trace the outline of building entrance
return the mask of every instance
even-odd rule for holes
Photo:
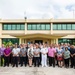
[[[43,43],[43,40],[35,40],[35,43],[39,43],[37,44]]]

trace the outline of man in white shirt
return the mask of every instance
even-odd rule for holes
[[[44,43],[43,48],[41,48],[42,60],[42,67],[45,67],[43,66],[47,67],[47,57],[48,49],[45,45]]]
[[[15,44],[15,49],[14,47],[12,51],[13,59],[13,68],[16,64],[16,67],[18,67],[18,59],[20,51],[20,48],[17,47],[17,44]]]

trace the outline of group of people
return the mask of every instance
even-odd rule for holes
[[[58,44],[50,44],[50,45],[46,43],[40,44],[42,43],[38,44],[39,43],[32,44],[34,43],[28,44],[23,44],[25,43],[18,45],[17,44],[17,43],[12,46],[8,46],[7,44],[6,48],[3,43],[2,46],[0,48],[0,54],[1,62],[1,66],[5,66],[3,67],[8,66],[8,68],[10,63],[12,66],[12,67],[16,67],[14,66],[18,67],[19,64],[22,68],[23,64],[26,68],[27,65],[29,65],[29,67],[33,67],[31,66],[37,67],[35,66],[40,67],[38,66],[46,67],[51,66],[56,67],[54,66],[58,65],[58,67],[62,68],[64,66],[65,68],[69,68],[70,67],[75,69],[75,49],[74,45],[66,44],[62,44],[64,43],[60,44],[56,45]],[[4,62],[3,60],[4,58]]]

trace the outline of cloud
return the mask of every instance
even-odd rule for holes
[[[37,19],[38,17],[38,19],[42,18],[40,19],[45,18],[49,18],[47,19],[52,18],[54,18],[59,19],[57,18],[61,19],[60,18],[66,19],[64,18],[73,18],[73,11],[75,8],[75,0],[0,0],[0,18],[4,18],[2,19],[9,18],[24,18],[25,15],[29,18],[33,18]],[[24,16],[24,12],[26,12],[26,13]]]

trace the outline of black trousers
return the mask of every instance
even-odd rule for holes
[[[16,64],[16,67],[18,67],[18,57],[13,57],[13,68]]]
[[[73,63],[75,62],[74,57],[71,57],[71,66],[72,68],[75,64]]]
[[[23,61],[25,66],[26,66],[27,62],[26,61],[26,57],[20,57],[20,63],[22,67],[23,65]]]
[[[6,57],[5,55],[4,58],[4,66],[7,66],[5,65],[9,66],[9,64],[10,56]]]
[[[55,66],[55,58],[54,57],[50,57],[49,55],[49,66],[52,66],[52,64],[54,68]]]
[[[75,66],[75,57],[73,58],[74,60],[74,68]]]
[[[1,55],[1,66],[3,66],[3,63],[4,55]]]
[[[39,63],[40,59],[39,57],[34,57],[34,67],[38,66],[39,68],[40,61]]]
[[[69,67],[69,57],[68,59],[64,59],[65,65],[65,67]]]
[[[28,56],[26,51],[26,64],[28,64]]]
[[[42,61],[41,56],[42,56],[40,52],[40,58],[39,56],[40,60],[39,63],[41,66],[41,59]]]
[[[12,54],[10,54],[10,61],[9,61],[11,64],[12,66],[13,60],[12,62],[13,58]]]

